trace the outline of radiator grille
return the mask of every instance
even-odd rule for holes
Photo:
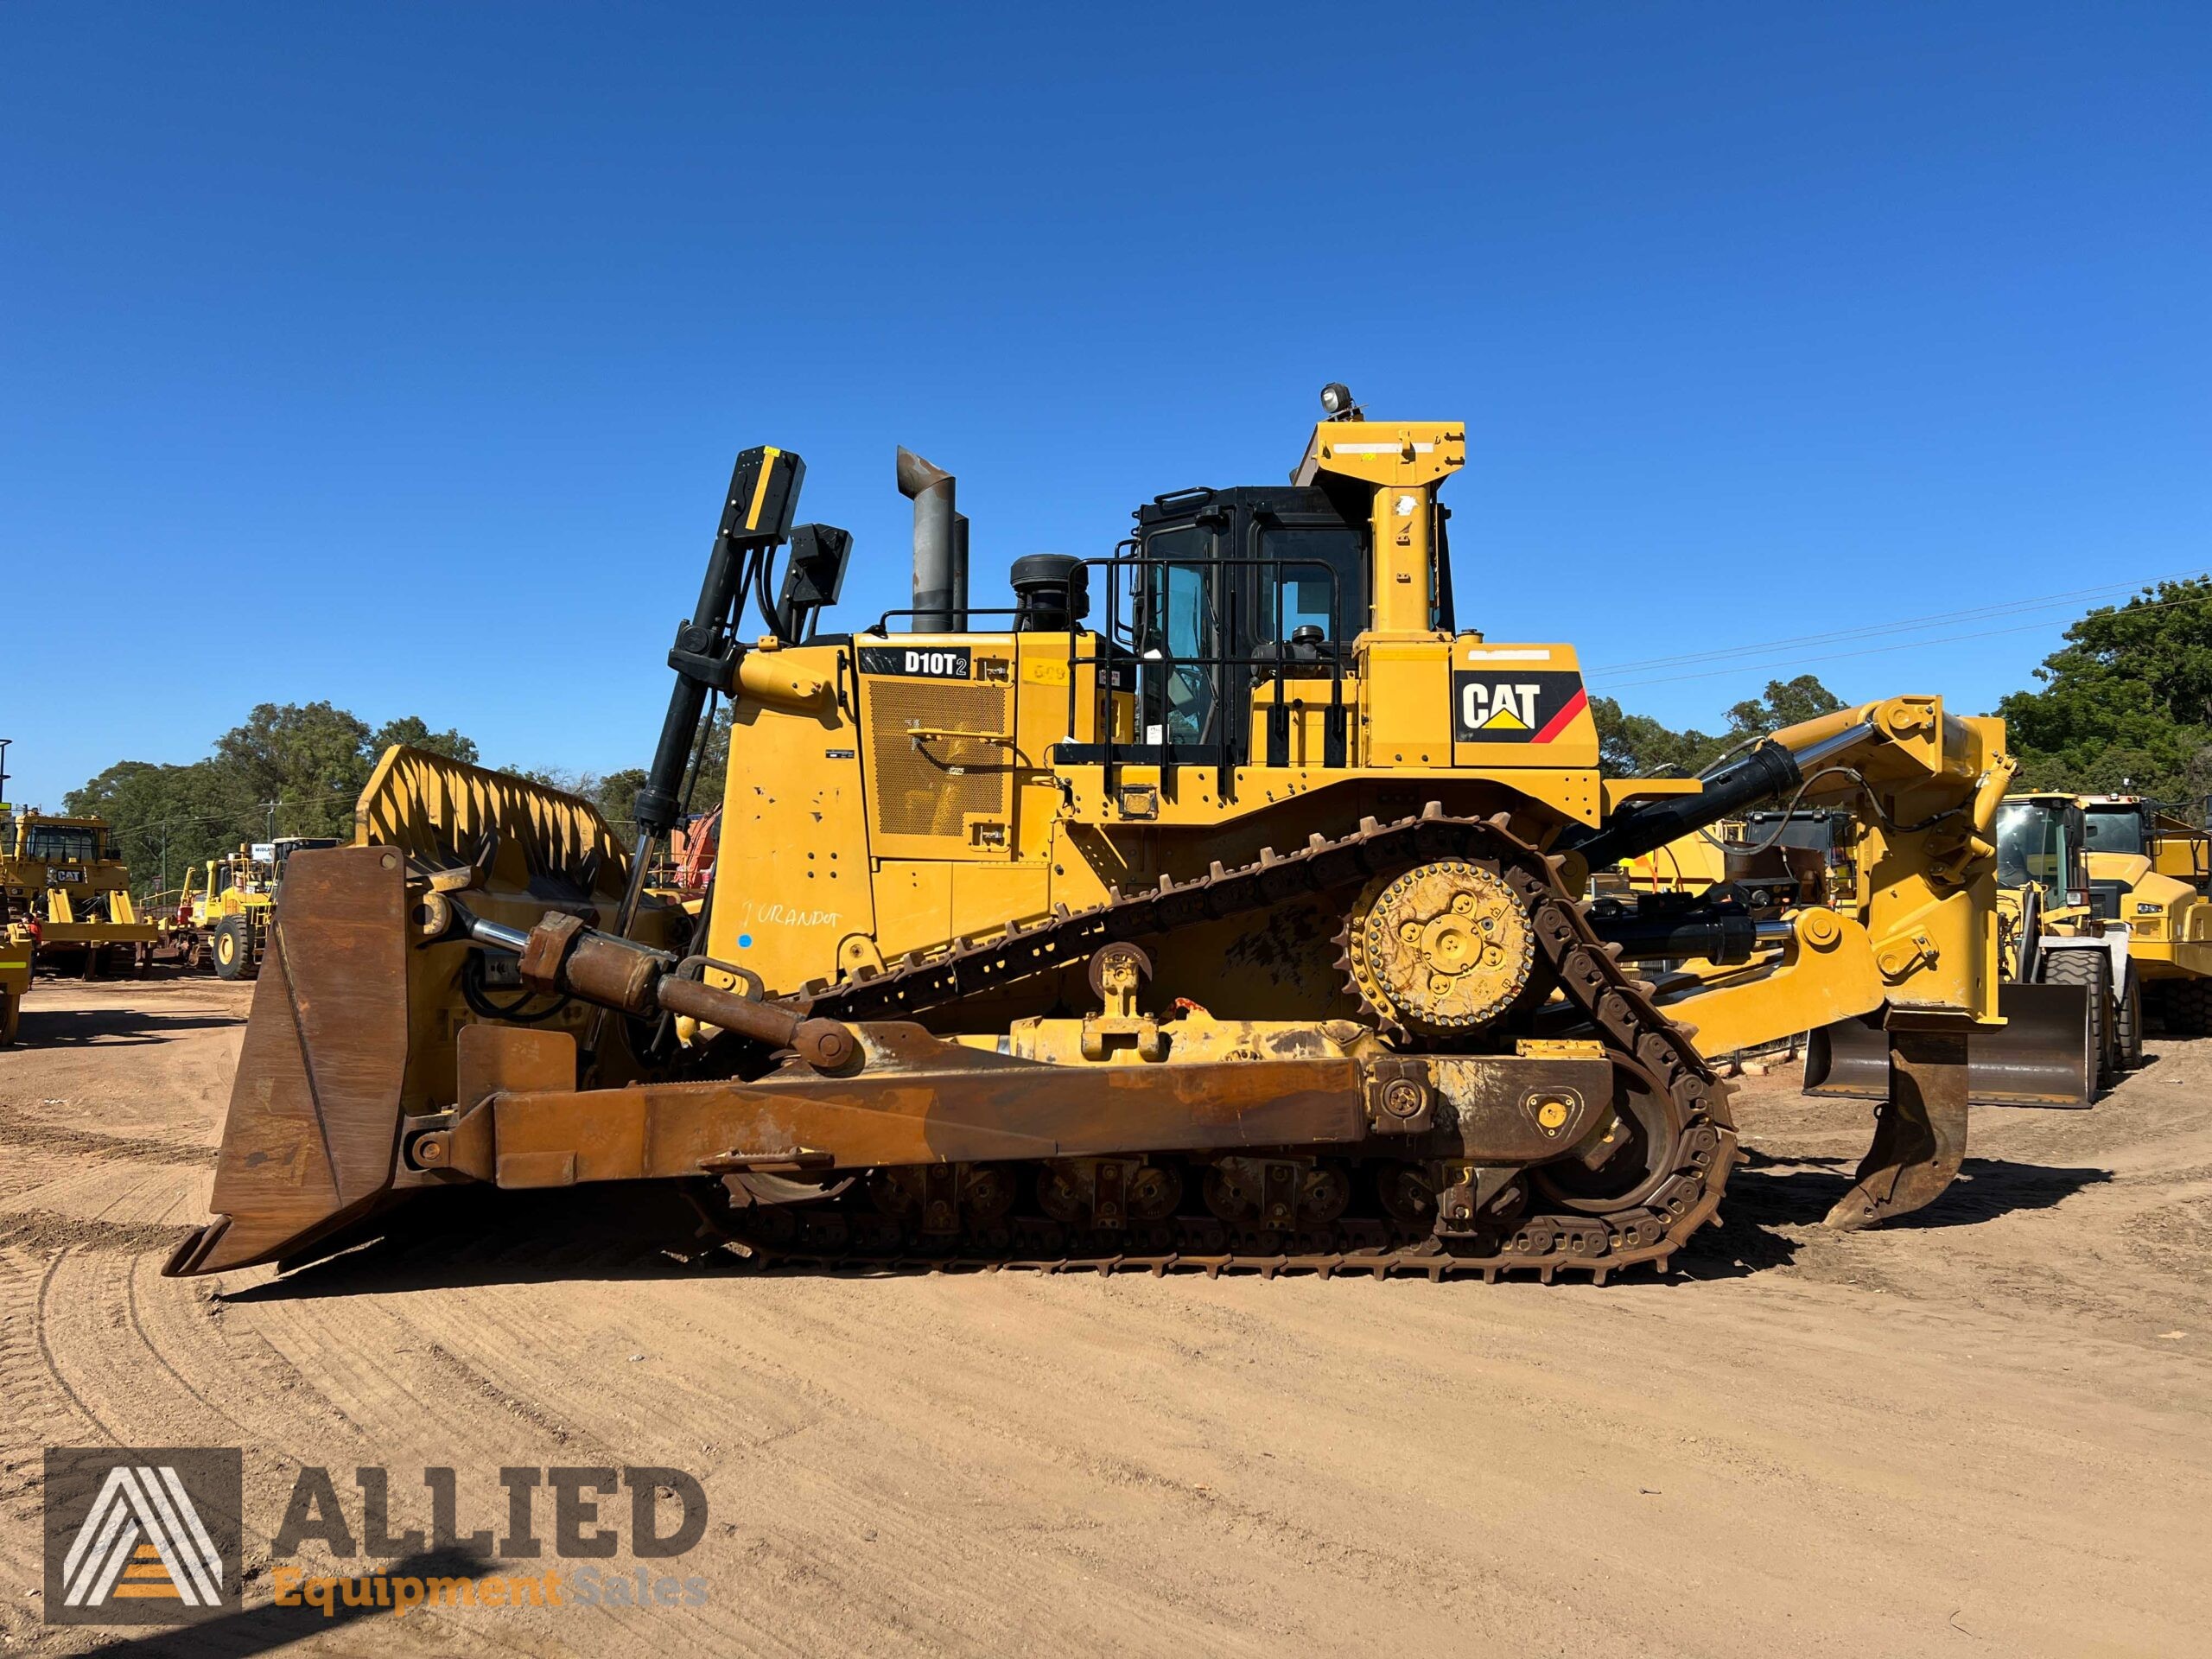
[[[1010,691],[1002,685],[910,682],[869,679],[869,734],[876,825],[880,833],[959,838],[966,817],[1007,818],[1010,802],[1012,751],[999,742],[938,737],[918,746],[909,734],[914,728],[1001,734],[1008,731]]]

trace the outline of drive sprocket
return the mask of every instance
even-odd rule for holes
[[[1526,986],[1536,957],[1535,940],[1523,901],[1496,871],[1462,859],[1424,863],[1395,875],[1376,877],[1363,888],[1346,918],[1344,964],[1354,992],[1381,1022],[1408,1034],[1465,1036],[1503,1015]]]

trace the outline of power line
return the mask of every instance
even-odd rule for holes
[[[257,802],[242,812],[235,810],[154,820],[110,830],[111,835],[118,838],[127,834],[145,834],[165,824],[232,822],[250,826],[251,817],[264,810],[269,803]],[[340,799],[358,798],[358,790],[338,790],[319,795],[294,797],[279,800],[280,808],[302,807]]]
[[[1738,664],[1678,675],[1650,677],[1610,683],[1615,690],[1713,677],[1745,671],[1762,672],[1777,669],[1948,645],[1977,639],[2043,630],[2050,625],[2039,622],[2006,628],[1994,629],[1809,657],[1796,657],[1783,662],[1764,664]],[[2168,608],[2179,605],[2206,603],[2204,595],[2185,599],[2155,601],[2129,607],[2131,613]]]
[[[1994,605],[1909,618],[1895,621],[1786,638],[1758,644],[1610,664],[1585,671],[1601,673],[1621,673],[1749,656],[1800,645],[1829,643],[2024,613],[2075,602],[2084,598],[2146,588],[2161,582],[2208,579],[2205,571],[2197,569],[2010,601]]]

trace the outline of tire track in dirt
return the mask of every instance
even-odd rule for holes
[[[238,1274],[215,1294],[105,1244],[193,1214],[200,1179],[185,1162],[107,1152],[36,1160],[42,1183],[0,1256],[0,1388],[35,1406],[0,1433],[0,1482],[23,1480],[40,1434],[92,1439],[68,1390],[137,1439],[232,1436],[249,1445],[249,1511],[272,1523],[299,1458],[327,1465],[347,1495],[353,1461],[391,1465],[396,1525],[428,1523],[416,1470],[435,1462],[462,1471],[464,1527],[499,1523],[499,1465],[671,1463],[700,1476],[715,1503],[709,1536],[682,1567],[709,1579],[714,1599],[700,1610],[441,1613],[352,1627],[331,1648],[604,1655],[1051,1650],[1263,1653],[1346,1649],[1665,1654],[1958,1653],[1962,1637],[2017,1652],[2186,1651],[2212,1617],[2201,1565],[2212,1528],[2190,1495],[2210,1485],[2212,1237],[2197,1212],[2212,1153],[2212,1044],[2185,1046],[2088,1114],[1975,1116],[1968,1183],[1916,1224],[1842,1237],[1811,1225],[1866,1140],[1866,1115],[1750,1090],[1738,1108],[1763,1153],[1696,1275],[1604,1289],[984,1275],[871,1279],[683,1270],[576,1224],[599,1212],[583,1191],[552,1221],[438,1235],[295,1273]],[[98,1132],[172,1147],[213,1140],[232,1033],[210,1028],[72,1058],[65,1082],[0,1067],[0,1097],[35,1125],[44,1096],[77,1128],[89,1098],[116,1103]],[[51,1237],[55,1262],[32,1260],[27,1242],[49,1215],[93,1229]],[[9,1570],[35,1571],[20,1524],[0,1547]]]
[[[162,1140],[115,1135],[35,1120],[18,1109],[0,1104],[0,1145],[19,1148],[39,1155],[65,1160],[95,1158],[124,1159],[138,1163],[172,1164],[212,1169],[216,1160],[216,1147],[205,1145],[187,1145]]]

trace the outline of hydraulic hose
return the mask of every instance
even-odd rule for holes
[[[1796,790],[1811,769],[1878,735],[1873,721],[1860,722],[1796,751],[1772,740],[1764,740],[1748,752],[1717,761],[1698,774],[1703,787],[1697,794],[1662,798],[1628,807],[1600,828],[1576,830],[1561,837],[1555,850],[1580,852],[1591,869],[1599,869],[1647,853],[1758,803]]]

